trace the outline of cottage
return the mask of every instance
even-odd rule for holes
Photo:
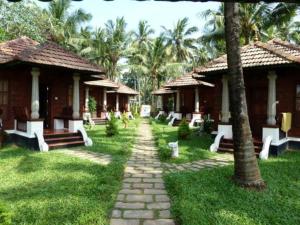
[[[49,41],[41,44],[26,37],[22,37],[15,40],[5,42],[0,44],[0,106],[2,125],[4,130],[8,133],[9,141],[31,148],[46,151],[52,148],[67,147],[85,144],[90,145],[92,144],[83,127],[81,103],[84,101],[84,81],[96,79],[92,75],[97,75],[97,80],[104,70],[54,43]]]
[[[266,43],[258,42],[252,43],[242,48],[241,53],[244,75],[249,117],[252,133],[254,137],[254,143],[258,152],[263,148],[269,150],[270,147],[271,153],[278,154],[280,151],[289,147],[294,148],[298,147],[300,143],[300,47],[280,40],[275,39]],[[207,101],[214,102],[215,106],[212,113],[215,123],[217,138],[212,148],[223,150],[230,150],[232,147],[232,127],[230,123],[229,98],[227,68],[227,61],[226,54],[195,70],[194,78],[203,80],[205,75],[205,80],[215,84],[214,94],[208,96]],[[272,146],[266,146],[269,142]]]
[[[172,125],[177,124],[184,117],[189,121],[192,127],[196,121],[201,122],[204,114],[210,114],[211,107],[210,102],[206,101],[207,97],[211,95],[211,92],[214,86],[214,84],[204,81],[193,78],[193,73],[188,73],[176,79],[165,84],[162,89],[152,93],[158,95],[165,96],[165,99],[173,95],[175,104],[175,112],[171,112],[169,117],[173,117],[172,118],[169,124]],[[167,100],[161,101],[163,102]]]
[[[88,118],[90,114],[88,111],[88,102],[89,96],[94,97],[97,103],[97,110],[95,114],[96,115],[92,115],[92,120],[97,124],[101,124],[109,118],[109,112],[114,112],[116,117],[120,117],[122,113],[126,112],[129,118],[134,118],[130,110],[130,101],[132,97],[138,95],[138,92],[121,83],[114,82],[108,79],[102,79],[104,80],[89,81],[85,82],[86,88],[86,99],[85,108],[87,112],[85,115]]]

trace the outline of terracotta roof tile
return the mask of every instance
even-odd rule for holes
[[[300,48],[287,42],[280,41],[280,40],[275,39],[266,43],[258,42],[253,43],[248,45],[241,48],[241,56],[242,60],[243,68],[280,65],[296,63],[300,63]],[[195,68],[195,72],[199,74],[207,74],[209,73],[227,71],[227,54],[220,57],[211,61],[205,65],[199,68]],[[194,77],[201,77],[198,75],[194,75]]]
[[[26,37],[21,37],[21,38],[0,44],[0,63],[7,63],[11,61],[18,61],[32,63],[42,65],[49,65],[87,72],[94,73],[104,73],[104,70],[98,66],[88,61],[72,52],[66,50],[62,47],[55,43],[51,42],[46,42],[41,44],[30,39]]]
[[[104,80],[89,81],[85,82],[86,85],[97,86],[104,87],[108,87],[113,88],[113,90],[107,92],[113,93],[116,93],[132,95],[136,95],[140,94],[136,91],[121,83],[119,83],[112,81],[108,79],[102,79]]]
[[[186,86],[198,86],[202,85],[207,86],[214,87],[214,84],[213,84],[193,78],[193,73],[188,73],[184,75],[180,77],[179,77],[176,79],[165,84],[164,87],[167,88],[181,87]]]
[[[104,87],[113,88],[117,88],[119,87],[117,83],[112,81],[108,79],[105,79],[101,80],[89,81],[85,82],[86,85],[97,86]]]
[[[152,92],[153,95],[158,95],[169,94],[176,93],[176,91],[174,90],[168,89],[163,87],[157,90]]]

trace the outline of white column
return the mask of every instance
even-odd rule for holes
[[[79,86],[80,74],[76,73],[74,73],[73,78],[74,83],[73,84],[73,118],[79,118],[80,116],[80,111],[79,113],[80,105],[80,96],[79,92],[80,92]]]
[[[164,108],[164,101],[162,100],[164,100],[162,95],[160,95],[161,109],[163,112]]]
[[[38,68],[32,68],[31,74],[32,76],[32,89],[31,106],[31,119],[39,119],[39,78],[40,72]]]
[[[89,89],[90,88],[86,87],[85,92],[85,111],[88,112],[89,110],[89,105],[88,107],[89,99]]]
[[[107,109],[107,91],[105,87],[103,90],[103,109],[101,110],[106,111]]]
[[[229,99],[228,82],[228,77],[225,75],[223,75],[222,82],[223,86],[222,87],[222,101],[221,118],[221,122],[228,123],[229,121],[230,116],[229,105]]]
[[[200,107],[199,100],[199,89],[197,86],[195,89],[195,112],[198,113],[199,113],[199,105]]]
[[[176,95],[176,112],[179,112],[180,110],[180,90],[177,90]]]
[[[116,93],[116,112],[120,111],[119,110],[119,95],[120,94]]]
[[[276,118],[275,120],[276,112],[276,80],[277,76],[275,72],[276,71],[270,71],[268,77],[269,82],[268,87],[268,101],[267,116],[268,116],[267,120],[267,124],[270,125],[276,125]]]
[[[128,106],[127,111],[130,112],[130,95],[128,95]]]

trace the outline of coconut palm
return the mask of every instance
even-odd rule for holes
[[[288,39],[286,35],[290,32],[279,32],[280,27],[289,27],[285,24],[290,24],[294,18],[299,5],[295,4],[279,3],[270,5],[265,3],[250,4],[244,3],[239,3],[239,21],[241,28],[240,30],[241,34],[241,44],[247,44],[256,37],[263,40],[268,36],[277,37],[284,39]],[[224,4],[221,4],[218,10],[207,10],[201,14],[201,17],[208,20],[205,25],[204,34],[202,37],[202,42],[213,49],[218,49],[211,54],[214,56],[224,52],[225,42],[223,41],[225,36],[224,17]]]
[[[121,18],[117,18],[115,22],[111,20],[109,20],[106,24],[105,32],[106,34],[106,53],[108,61],[106,70],[107,68],[108,75],[111,79],[115,79],[117,76],[118,65],[118,61],[123,57],[125,56],[124,52],[125,52],[127,46],[130,39],[130,35],[126,32],[126,27],[127,25],[123,17]]]
[[[233,137],[234,143],[234,181],[239,185],[247,187],[264,188],[265,184],[261,177],[257,161],[255,154],[252,135],[250,127],[246,101],[246,97],[242,65],[240,51],[240,36],[239,32],[240,28],[239,12],[239,8],[238,4],[233,2],[227,3],[226,1],[225,6],[226,36],[227,59],[229,75],[230,75],[229,81],[230,101],[232,120]]]
[[[175,62],[187,62],[192,56],[191,50],[196,49],[195,43],[195,39],[191,37],[194,33],[198,31],[198,28],[194,26],[192,27],[188,27],[188,18],[186,17],[177,22],[176,26],[172,29],[168,29],[164,27],[162,27],[164,30],[164,34],[166,38],[167,44],[170,49],[170,55],[172,55]]]
[[[150,37],[153,33],[154,35],[154,30],[151,28],[147,21],[141,20],[138,25],[138,29],[137,31],[133,31],[132,34],[133,40],[133,44],[140,50],[142,50],[146,48],[150,41]]]
[[[71,0],[54,0],[49,3],[49,7],[46,11],[49,15],[51,19],[52,25],[52,33],[53,33],[55,37],[53,37],[62,43],[62,42],[67,45],[69,40],[79,29],[79,27],[82,23],[87,22],[91,20],[92,16],[91,14],[87,13],[82,9],[78,9],[74,11],[71,11]]]

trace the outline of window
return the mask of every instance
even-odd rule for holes
[[[300,111],[300,85],[297,85],[296,88],[296,111]]]
[[[0,80],[0,105],[7,105],[8,103],[8,81],[6,80]]]
[[[70,85],[68,87],[68,93],[67,100],[68,106],[72,106],[73,104],[73,87],[74,86]]]

